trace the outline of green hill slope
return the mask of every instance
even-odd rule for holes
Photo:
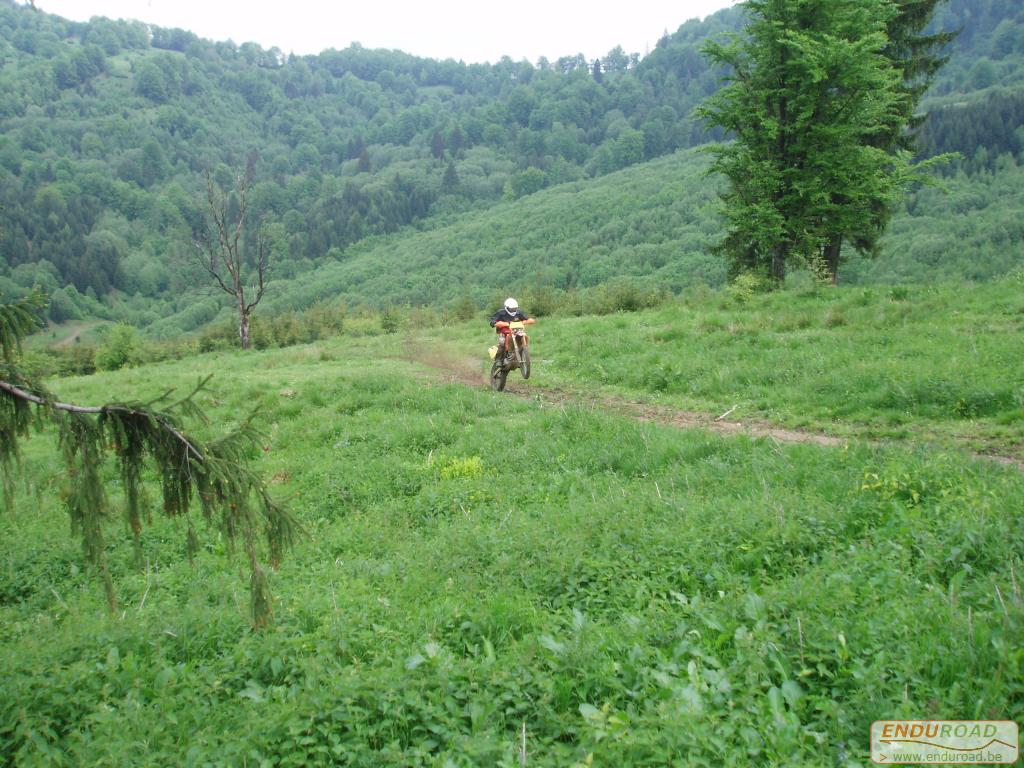
[[[293,274],[308,270],[317,259],[333,258],[365,237],[391,232],[435,214],[483,207],[557,183],[593,177],[670,152],[704,135],[684,118],[717,78],[703,63],[684,77],[664,78],[669,61],[645,63],[618,50],[611,52],[603,69],[574,56],[536,64],[504,60],[492,66],[415,58],[397,51],[371,51],[358,47],[292,58],[254,45],[204,41],[189,32],[100,19],[77,24],[4,0],[0,4],[0,192],[5,236],[0,242],[4,275],[17,286],[34,279],[52,291],[75,288],[56,306],[94,312],[78,295],[106,299],[113,291],[160,300],[193,286],[197,275],[181,266],[203,213],[202,167],[228,179],[253,149],[261,154],[251,214],[272,227],[277,255]],[[709,33],[723,28],[721,21],[698,26]]]
[[[408,230],[361,244],[305,274],[272,283],[262,309],[271,313],[308,307],[316,301],[444,306],[467,297],[480,306],[509,291],[534,293],[538,288],[583,289],[624,277],[639,286],[677,292],[693,284],[722,285],[726,266],[709,252],[718,236],[717,181],[704,175],[705,157],[700,150],[688,150],[591,181],[563,185],[514,201],[432,222],[428,231]],[[1024,263],[1024,221],[1016,214],[1024,208],[1024,170],[1009,157],[995,174],[970,175],[960,172],[943,181],[947,190],[925,187],[910,193],[875,259],[855,258],[840,272],[843,282],[928,282],[999,277]],[[229,312],[220,298],[184,296],[176,302],[176,312],[153,326],[153,333],[169,337]]]
[[[464,295],[479,302],[511,286],[578,288],[593,286],[619,276],[643,278],[647,283],[675,291],[698,282],[721,284],[725,268],[706,252],[715,232],[715,182],[702,178],[703,159],[692,151],[596,180],[564,185],[483,211],[456,216],[425,231],[408,230],[353,247],[341,258],[291,280],[271,284],[265,304],[267,312],[306,307],[316,300],[343,300],[381,305],[399,303],[444,305]],[[154,326],[155,333],[167,326],[186,331],[199,316],[198,306],[185,300],[182,314]],[[205,320],[222,304],[211,298]]]

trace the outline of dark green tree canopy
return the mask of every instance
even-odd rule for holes
[[[872,229],[879,209],[887,208],[908,177],[908,159],[888,152],[895,126],[905,124],[911,97],[900,72],[885,54],[890,41],[886,32],[899,9],[889,0],[749,0],[742,4],[751,19],[746,29],[728,43],[710,43],[705,51],[712,62],[728,67],[727,86],[706,101],[699,114],[735,137],[732,142],[714,146],[713,170],[725,176],[730,184],[724,196],[728,232],[722,246],[735,271],[756,270],[782,281],[788,264],[813,265],[823,262],[826,247],[832,236],[853,237]]]

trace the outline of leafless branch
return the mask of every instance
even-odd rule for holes
[[[236,292],[225,283],[217,269],[217,255],[208,241],[206,242],[196,239],[193,244],[199,257],[200,264],[216,281],[221,289],[231,296],[235,296]]]
[[[259,303],[265,293],[269,271],[269,252],[259,227],[256,227],[257,260],[251,297],[246,297],[247,285],[244,274],[246,264],[243,257],[246,219],[249,214],[250,193],[255,175],[256,153],[251,153],[247,160],[245,171],[235,178],[234,188],[230,191],[223,189],[214,179],[210,169],[204,169],[209,221],[205,237],[196,239],[195,248],[201,264],[220,288],[232,298],[239,314],[239,330],[243,348],[249,347],[249,314]]]
[[[257,277],[258,282],[255,287],[255,297],[252,302],[246,305],[246,312],[250,311],[256,307],[262,298],[265,292],[265,283],[269,266],[269,262],[266,241],[260,233],[257,237],[258,243],[258,252]]]
[[[734,406],[713,420],[716,422],[722,421],[724,419],[734,412],[738,407],[738,405],[734,405]]]

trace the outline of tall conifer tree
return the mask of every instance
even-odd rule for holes
[[[937,8],[944,0],[894,0],[896,11],[888,22],[886,30],[888,41],[883,51],[890,63],[900,74],[900,108],[887,128],[871,137],[872,144],[891,153],[914,152],[916,135],[927,116],[916,112],[922,97],[947,59],[943,51],[956,36],[956,32],[927,32]],[[857,232],[847,233],[853,245],[862,252],[873,252],[891,217],[893,208],[880,199],[874,207],[874,215],[867,229]],[[823,247],[823,262],[833,283],[838,282],[838,272],[841,261],[844,233],[835,232]]]
[[[705,119],[728,130],[736,140],[712,148],[715,158],[711,168],[727,177],[730,185],[723,197],[728,231],[721,248],[731,261],[733,272],[756,269],[783,281],[788,264],[820,261],[822,250],[831,236],[869,230],[879,203],[889,204],[907,176],[906,160],[891,156],[878,142],[905,110],[901,75],[886,56],[887,29],[897,11],[890,0],[747,0],[744,5],[751,20],[742,34],[725,43],[710,43],[704,50],[712,61],[729,68],[728,84],[704,103],[699,112]]]

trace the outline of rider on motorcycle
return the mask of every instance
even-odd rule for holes
[[[516,299],[510,297],[504,302],[504,306],[492,315],[490,319],[490,324],[499,335],[499,342],[498,359],[508,353],[506,342],[510,332],[509,323],[518,321],[528,325],[536,322],[520,309]]]

